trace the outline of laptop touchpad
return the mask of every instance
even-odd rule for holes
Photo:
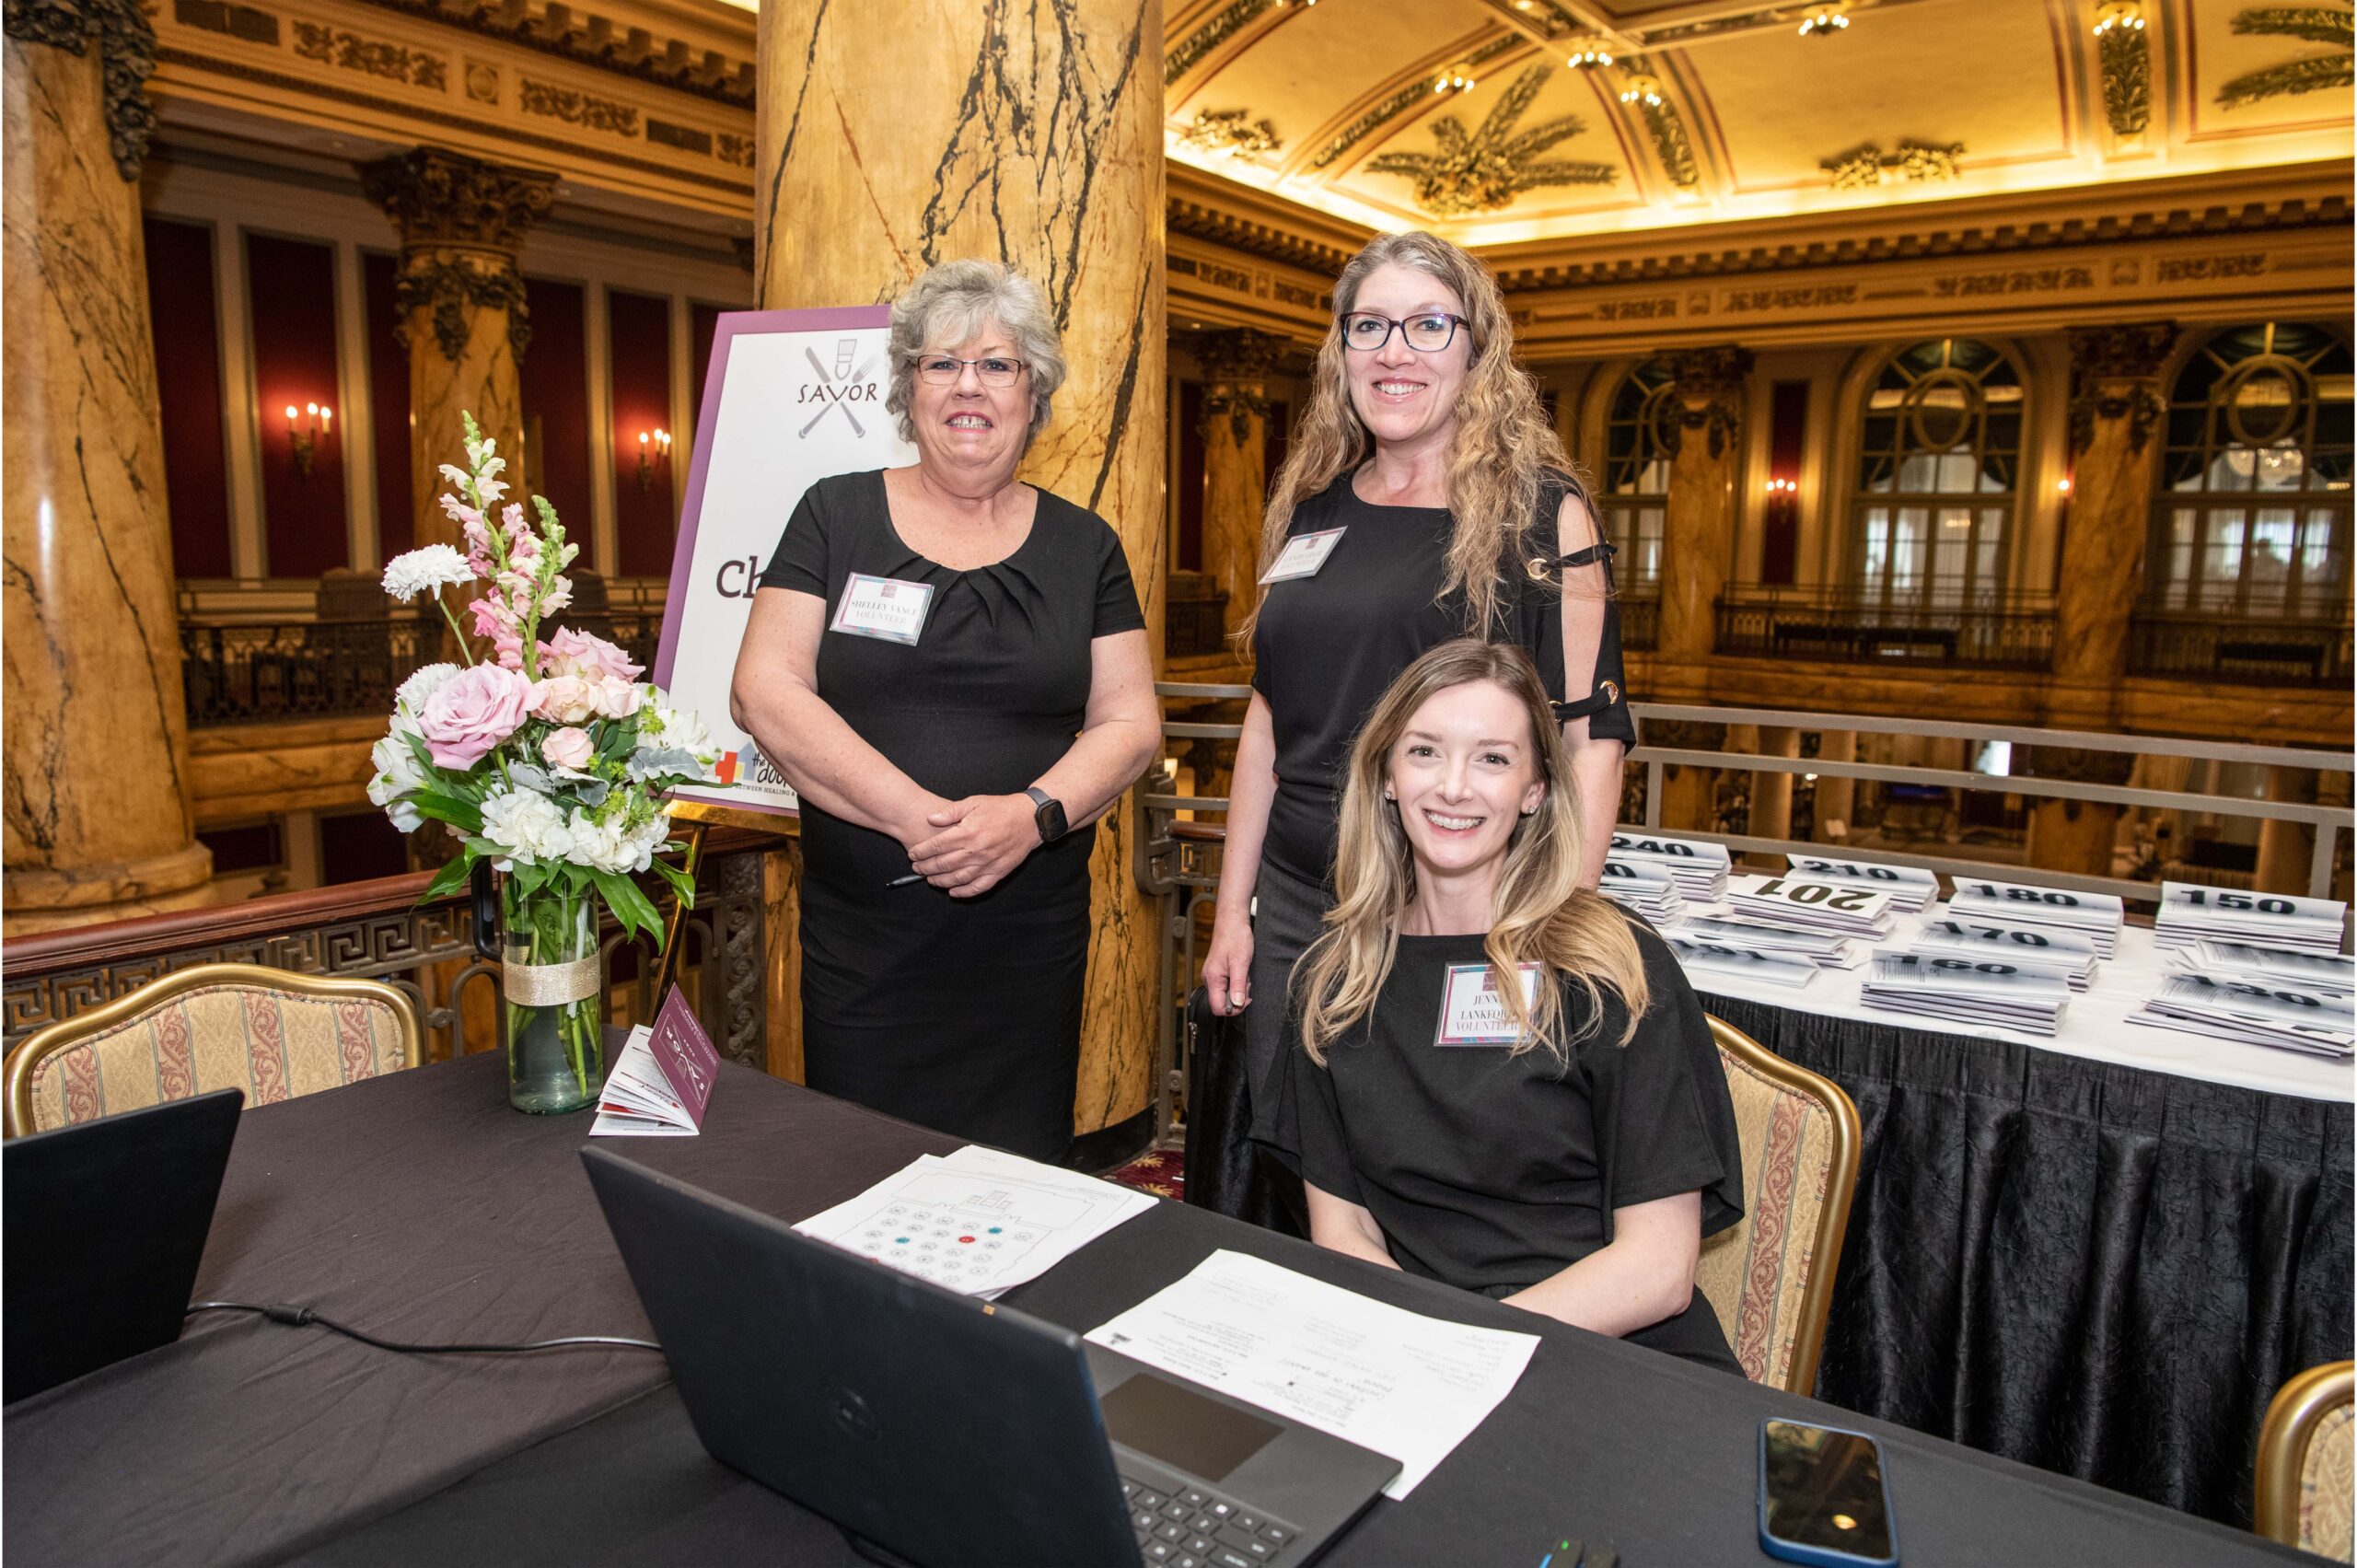
[[[1119,1443],[1207,1481],[1218,1482],[1283,1432],[1282,1426],[1149,1374],[1140,1372],[1102,1395],[1100,1401],[1110,1437]]]

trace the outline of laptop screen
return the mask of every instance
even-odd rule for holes
[[[1145,1373],[1130,1377],[1103,1395],[1100,1400],[1109,1433],[1115,1442],[1213,1483],[1220,1482],[1235,1469],[1281,1434],[1282,1427]]]

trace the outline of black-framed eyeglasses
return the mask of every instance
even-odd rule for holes
[[[1402,320],[1370,312],[1350,312],[1341,318],[1342,341],[1350,350],[1365,353],[1378,352],[1387,345],[1396,329],[1411,350],[1422,353],[1437,353],[1450,347],[1458,328],[1470,325],[1462,317],[1438,312],[1417,313]]]
[[[1011,357],[992,356],[972,360],[962,360],[947,355],[921,354],[912,356],[918,374],[930,385],[950,385],[957,382],[967,366],[972,366],[983,386],[1001,389],[1012,386],[1027,367],[1025,362]]]

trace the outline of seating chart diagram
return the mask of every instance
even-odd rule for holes
[[[865,1224],[838,1237],[838,1245],[961,1292],[989,1288],[1022,1264],[1051,1233],[1064,1232],[1082,1220],[1086,1203],[1004,1181],[979,1183],[970,1176],[940,1174],[920,1177],[904,1187]]]

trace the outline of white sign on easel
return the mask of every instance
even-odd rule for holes
[[[732,313],[718,318],[654,677],[678,705],[700,713],[722,750],[722,790],[679,789],[678,797],[757,810],[793,811],[795,795],[729,714],[729,688],[760,576],[804,492],[823,477],[912,463],[916,455],[887,412],[888,306]]]

